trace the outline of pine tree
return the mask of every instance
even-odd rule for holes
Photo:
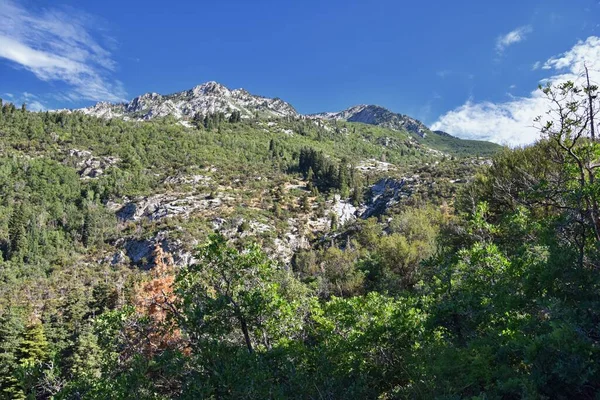
[[[41,393],[37,393],[39,390],[39,381],[45,367],[43,363],[49,359],[49,344],[46,338],[43,325],[39,321],[33,323],[26,327],[24,337],[20,344],[18,351],[18,360],[21,367],[21,378],[23,388],[28,398],[40,398]]]
[[[348,169],[348,162],[345,157],[341,162],[338,172],[338,177],[337,181],[341,196],[345,198],[349,196],[349,189],[350,173]]]
[[[48,342],[45,335],[43,325],[39,322],[35,322],[26,327],[24,338],[21,343],[18,352],[20,364],[25,367],[31,367],[48,359]]]
[[[303,211],[305,212],[309,212],[311,209],[311,208],[307,193],[306,195],[305,193],[302,198],[301,206]]]
[[[89,246],[92,240],[92,219],[91,214],[89,210],[87,210],[84,216],[84,221],[82,229],[82,242],[85,247]]]
[[[314,173],[312,167],[309,167],[306,178],[308,182],[312,183],[314,179]]]
[[[83,329],[81,334],[77,338],[73,354],[70,361],[71,367],[71,373],[76,380],[98,380],[101,376],[102,351],[98,343],[98,339],[90,325],[86,325]]]
[[[232,123],[237,123],[241,121],[241,114],[239,110],[236,110],[232,112],[229,118],[229,122]]]
[[[337,214],[333,213],[331,213],[330,222],[330,228],[332,231],[337,230],[339,221],[339,218]]]
[[[23,203],[22,203],[15,207],[9,221],[8,230],[9,228],[9,257],[14,258],[23,251],[26,244],[26,232],[25,227],[26,223],[25,210]]]
[[[204,119],[201,113],[197,112],[193,115],[192,121],[194,125],[197,129],[200,129],[204,127]]]
[[[355,177],[353,186],[352,195],[352,202],[354,206],[359,206],[363,200],[363,189],[362,184],[359,178]]]
[[[24,328],[22,321],[13,308],[9,307],[0,317],[0,398],[13,399],[25,399],[17,372],[20,367],[17,360],[17,353],[22,339],[22,335]]]

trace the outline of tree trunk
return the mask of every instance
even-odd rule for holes
[[[247,324],[245,320],[242,316],[238,314],[238,318],[244,337],[249,353],[253,353],[253,348],[251,340],[248,329]]]

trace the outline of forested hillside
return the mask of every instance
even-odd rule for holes
[[[417,138],[411,132],[360,123],[290,116],[241,118],[236,112],[196,115],[188,125],[167,116],[146,121],[103,119],[76,112],[30,112],[7,102],[0,107],[0,389],[2,398],[76,399],[265,398],[334,399],[366,398],[453,399],[595,399],[600,391],[600,258],[600,188],[596,174],[600,159],[600,147],[594,133],[595,87],[577,88],[569,83],[543,89],[552,112],[538,120],[541,138],[534,146],[511,150],[434,133]]]

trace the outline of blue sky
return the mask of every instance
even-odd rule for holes
[[[0,97],[19,103],[25,101],[34,109],[73,108],[87,106],[102,100],[112,101],[127,100],[146,92],[173,93],[213,79],[231,88],[242,87],[256,94],[285,99],[303,113],[335,111],[357,104],[378,104],[459,136],[488,139],[517,145],[533,141],[535,135],[526,129],[529,115],[520,115],[524,106],[536,110],[541,106],[532,92],[540,80],[576,73],[582,59],[595,71],[600,69],[600,4],[599,0],[437,1],[422,2],[394,1],[204,1],[50,1],[0,0]]]

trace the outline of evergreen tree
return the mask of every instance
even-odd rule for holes
[[[238,110],[236,110],[232,112],[229,118],[229,122],[232,123],[237,123],[241,121],[241,112]]]
[[[312,167],[309,167],[306,177],[306,180],[310,183],[312,183],[314,179],[314,173]]]
[[[26,245],[26,222],[25,207],[23,203],[21,203],[13,208],[13,212],[9,220],[9,257],[13,258],[22,253]]]
[[[46,367],[43,363],[49,359],[49,344],[46,338],[43,325],[39,322],[35,322],[26,327],[23,340],[21,342],[18,351],[18,356],[20,367],[22,384],[24,391],[28,397],[40,398],[42,395],[39,385],[39,381]]]
[[[19,346],[18,355],[19,361],[22,366],[28,367],[33,366],[47,360],[49,355],[48,350],[48,343],[44,331],[43,325],[39,322],[35,322],[26,327],[24,338]]]
[[[19,367],[18,358],[18,350],[22,339],[22,335],[24,328],[21,318],[18,316],[13,307],[9,307],[0,316],[0,398],[5,399],[26,399],[24,395],[18,374]]]
[[[345,157],[341,162],[339,168],[337,181],[341,196],[344,198],[348,197],[349,193],[349,189],[350,173],[348,169],[348,162]]]
[[[85,247],[88,247],[92,241],[92,228],[93,230],[92,223],[93,225],[91,213],[88,209],[84,216],[84,222],[82,228],[82,242]]]
[[[197,128],[200,129],[204,127],[204,119],[201,113],[197,112],[196,112],[193,117],[192,120],[193,125]]]
[[[330,218],[330,228],[333,232],[334,231],[338,229],[339,219],[338,215],[335,213],[331,213]]]
[[[354,206],[358,206],[362,203],[363,199],[363,189],[361,180],[357,177],[355,177],[352,192],[352,197],[351,199]]]
[[[301,206],[303,211],[305,212],[309,212],[311,209],[310,203],[309,201],[308,194],[304,194],[301,201]]]
[[[94,333],[91,325],[86,325],[83,329],[81,334],[77,338],[75,345],[74,352],[70,360],[71,368],[70,372],[76,381],[82,381],[91,383],[95,380],[98,380],[101,376],[102,351],[98,343],[98,338]]]

